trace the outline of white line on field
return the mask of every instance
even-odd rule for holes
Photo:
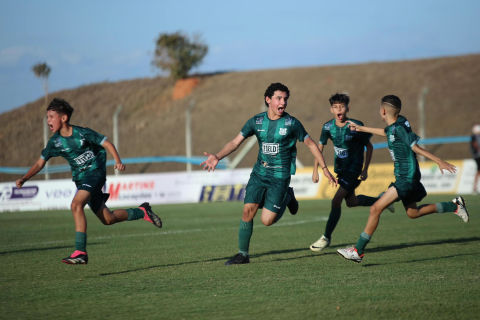
[[[212,229],[194,229],[180,230],[164,231],[148,233],[119,235],[103,236],[93,237],[89,238],[89,241],[94,240],[101,240],[117,238],[142,237],[140,236],[153,236],[173,234],[189,233],[207,231],[237,230],[239,227],[230,227],[232,228]],[[4,245],[0,245],[0,248],[18,247],[25,246],[35,246],[66,243],[71,243],[71,240],[59,240],[57,241],[47,241],[35,243],[11,244]],[[280,222],[274,226],[279,227],[297,225],[323,221],[327,221],[329,217],[320,217],[315,219],[307,220],[303,220],[288,222]],[[263,227],[263,225],[257,225],[253,228],[258,228]]]

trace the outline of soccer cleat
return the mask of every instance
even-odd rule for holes
[[[469,222],[469,215],[468,211],[466,207],[466,202],[462,196],[457,196],[456,198],[452,200],[456,205],[457,203],[457,209],[454,213],[462,218],[465,223]]]
[[[394,203],[391,204],[385,208],[387,209],[392,213],[396,212],[395,211]],[[379,198],[381,198],[385,193],[386,192],[382,192],[378,197]]]
[[[360,255],[358,253],[355,247],[354,246],[343,249],[338,249],[337,252],[338,254],[347,260],[348,260],[352,261],[356,263],[360,263],[362,261],[364,254]]]
[[[243,254],[239,253],[236,255],[231,259],[225,262],[225,265],[243,264],[246,264],[250,262],[249,260],[249,256],[244,256]]]
[[[331,241],[323,235],[322,235],[320,239],[319,239],[314,243],[310,246],[310,248],[312,251],[319,252],[326,248],[326,247],[330,246]]]
[[[88,256],[86,252],[84,252],[76,250],[72,255],[66,258],[62,259],[62,262],[68,264],[72,265],[75,264],[88,264]]]
[[[289,210],[292,215],[296,215],[298,211],[299,207],[299,204],[295,197],[294,191],[292,187],[290,187],[287,189],[287,193],[291,196],[291,199],[287,206]]]
[[[153,224],[159,228],[163,227],[162,226],[162,222],[160,218],[155,214],[153,212],[149,203],[145,202],[146,203],[141,204],[139,208],[143,210],[145,214],[143,219]]]

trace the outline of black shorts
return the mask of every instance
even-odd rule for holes
[[[427,194],[426,190],[421,182],[410,183],[406,181],[397,179],[395,182],[390,184],[389,187],[395,187],[397,191],[398,195],[397,201],[401,200],[404,206],[405,207],[413,203],[420,202]]]
[[[106,193],[103,193],[103,187],[106,181],[106,176],[86,176],[81,180],[75,181],[78,190],[83,190],[87,191],[91,194],[91,198],[88,204],[94,213],[97,213],[98,211],[107,200],[110,194]]]
[[[362,181],[358,178],[360,174],[356,174],[351,172],[346,172],[337,175],[337,179],[340,186],[344,188],[347,192],[345,199],[349,198],[354,192],[356,188],[360,185]]]
[[[480,158],[474,158],[475,161],[477,165],[477,171],[480,171]]]

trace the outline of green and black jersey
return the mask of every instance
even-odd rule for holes
[[[396,122],[386,127],[384,131],[387,137],[389,151],[394,162],[394,175],[398,178],[405,180],[410,183],[420,182],[421,175],[416,155],[412,148],[420,139],[412,130],[409,123],[405,117],[399,116],[396,121]]]
[[[68,137],[63,137],[57,131],[49,140],[46,147],[41,154],[41,158],[47,161],[52,157],[56,157],[60,156],[66,159],[71,167],[73,181],[77,181],[82,179],[86,176],[99,176],[106,175],[106,152],[102,145],[107,138],[91,129],[72,125],[73,131],[72,135]]]
[[[242,129],[240,133],[243,137],[247,138],[253,135],[257,137],[259,148],[257,162],[252,170],[262,176],[281,178],[287,178],[295,174],[296,168],[296,156],[297,152],[296,145],[297,140],[302,142],[309,136],[300,121],[286,113],[279,119],[271,121],[268,117],[267,112],[263,112],[248,120]]]
[[[352,131],[348,128],[348,124],[343,127],[336,126],[335,119],[332,119],[324,124],[323,126],[319,144],[323,145],[327,144],[328,139],[332,140],[335,152],[334,163],[334,172],[338,174],[342,174],[349,172],[359,175],[363,169],[364,157],[364,151],[365,147],[369,142],[373,134],[354,131]],[[347,119],[359,125],[363,126],[363,122],[353,119]]]

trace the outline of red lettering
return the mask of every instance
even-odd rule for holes
[[[121,185],[119,182],[115,187],[115,184],[111,184],[110,183],[109,188],[107,193],[110,193],[110,200],[118,200],[118,196],[121,186]]]

